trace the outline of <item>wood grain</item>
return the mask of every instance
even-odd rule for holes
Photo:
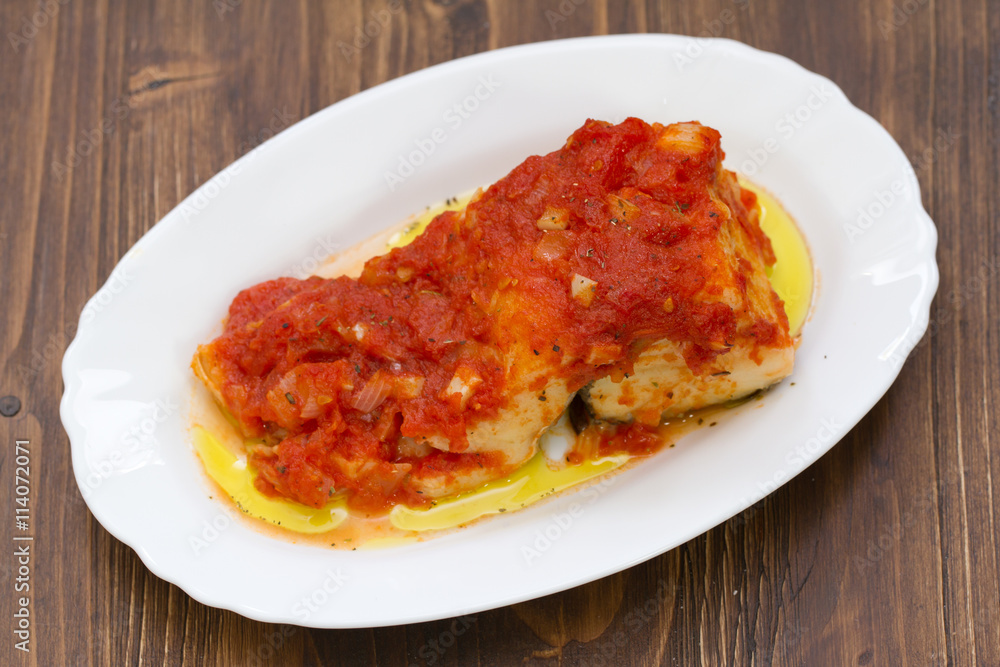
[[[24,405],[14,418],[0,418],[0,471],[12,479],[14,438],[30,438],[34,479],[33,641],[31,654],[16,651],[9,631],[0,644],[0,663],[16,665],[554,665],[1000,665],[1000,551],[993,474],[1000,474],[998,415],[1000,411],[1000,187],[1000,4],[996,0],[809,2],[774,0],[679,2],[408,0],[361,49],[347,49],[373,15],[390,7],[388,0],[333,0],[321,2],[11,0],[0,4],[0,156],[0,268],[3,320],[0,330],[0,395],[17,395]],[[132,243],[195,188],[269,135],[320,109],[388,79],[461,56],[515,44],[584,35],[643,31],[726,36],[787,56],[840,84],[850,99],[884,125],[914,161],[926,206],[939,227],[941,282],[930,331],[883,400],[831,452],[780,490],[737,517],[660,557],[577,590],[467,618],[372,630],[325,631],[259,623],[201,605],[148,572],[133,552],[108,534],[89,514],[70,470],[68,441],[59,421],[60,361],[84,306]],[[16,564],[1,557],[3,618],[12,619]],[[0,484],[4,508],[13,508],[13,482]],[[3,537],[10,545],[15,528],[5,519]]]

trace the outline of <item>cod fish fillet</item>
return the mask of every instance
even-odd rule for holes
[[[595,418],[616,421],[638,420],[648,425],[701,408],[737,399],[776,383],[793,372],[794,347],[783,305],[767,280],[766,267],[774,263],[774,254],[758,223],[759,212],[754,194],[741,188],[734,174],[722,168],[722,154],[718,134],[696,124],[670,126],[657,142],[657,149],[671,156],[670,160],[682,167],[692,163],[703,166],[704,193],[684,209],[686,224],[679,229],[678,238],[679,262],[692,253],[704,265],[702,279],[687,285],[691,297],[703,305],[717,304],[727,312],[726,322],[713,339],[700,341],[668,336],[656,340],[640,353],[627,377],[617,376],[598,379],[582,393]],[[687,182],[684,174],[675,174],[672,179]],[[675,301],[668,301],[663,308],[676,308]]]
[[[631,117],[618,125],[589,120],[556,152],[528,158],[458,212],[441,213],[413,243],[368,261],[358,278],[277,279],[246,289],[233,300],[222,336],[198,349],[192,368],[242,431],[261,491],[316,506],[343,494],[353,506],[377,510],[399,502],[418,506],[507,474],[535,454],[538,439],[581,389],[594,416],[604,420],[653,425],[663,416],[727,400],[770,385],[791,372],[794,350],[782,304],[768,283],[764,268],[775,260],[769,242],[758,226],[756,200],[723,168],[719,132],[696,123],[652,125]]]

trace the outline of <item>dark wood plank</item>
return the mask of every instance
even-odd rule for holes
[[[421,665],[595,664],[928,665],[1000,664],[1000,550],[992,476],[999,474],[1000,366],[1000,193],[1000,6],[995,0],[807,2],[788,0],[711,0],[703,3],[491,0],[407,0],[396,13],[387,0],[268,2],[45,2],[18,0],[0,4],[0,156],[0,285],[5,313],[0,335],[0,395],[17,395],[24,406],[15,418],[0,418],[0,468],[10,479],[14,438],[30,438],[35,475],[32,654],[15,651],[9,638],[0,647],[0,663],[20,665],[188,664]],[[192,190],[264,138],[327,105],[397,76],[464,55],[515,44],[585,35],[644,31],[725,36],[785,55],[830,78],[893,134],[915,165],[925,204],[939,226],[941,286],[930,331],[884,399],[828,455],[757,505],[697,539],[628,571],[561,594],[464,618],[375,630],[326,631],[263,624],[201,605],[149,573],[134,554],[93,521],[76,486],[58,413],[61,354],[73,336],[80,311],[131,245]],[[0,613],[12,618],[16,567],[7,556],[0,563],[5,594]],[[382,17],[378,33],[352,46],[368,22]],[[13,484],[0,487],[4,507],[13,507]],[[10,545],[15,529],[6,521],[3,535]]]

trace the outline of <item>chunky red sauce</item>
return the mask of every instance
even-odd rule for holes
[[[408,480],[442,472],[458,476],[483,468],[505,473],[503,455],[465,453],[467,427],[495,416],[505,404],[508,368],[503,354],[516,341],[529,341],[532,354],[552,360],[552,374],[568,379],[571,392],[602,376],[626,374],[644,346],[661,337],[688,342],[686,361],[695,371],[744,338],[765,346],[788,334],[777,324],[758,323],[752,331],[738,331],[731,308],[703,297],[721,250],[715,241],[724,215],[749,220],[744,209],[754,206],[754,195],[744,190],[726,205],[711,197],[707,186],[723,156],[715,130],[707,130],[715,145],[698,159],[653,149],[659,129],[634,118],[615,126],[589,120],[559,151],[529,158],[467,206],[465,215],[450,211],[437,217],[414,243],[369,261],[359,279],[278,279],[246,289],[232,303],[224,334],[211,344],[215,362],[212,374],[223,402],[249,437],[264,439],[249,449],[260,490],[319,507],[335,494],[347,493],[353,507],[376,510],[401,502],[418,506],[429,502]],[[629,427],[606,439],[602,449],[644,453],[655,449],[652,433]],[[450,452],[413,445],[430,432],[447,437]],[[575,274],[593,282],[590,303],[571,292]],[[747,227],[767,261],[774,261],[769,242],[755,224]],[[556,208],[566,229],[539,229],[539,219]],[[472,393],[466,397],[448,389],[456,374],[471,379]]]

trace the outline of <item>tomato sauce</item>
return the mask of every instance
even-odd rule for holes
[[[686,363],[696,372],[735,344],[770,345],[787,336],[787,325],[758,322],[752,332],[738,331],[731,308],[703,297],[722,258],[717,237],[725,216],[733,215],[745,225],[766,260],[774,262],[769,242],[749,215],[756,197],[745,189],[725,205],[709,194],[722,154],[717,131],[707,130],[713,147],[692,156],[655,149],[660,127],[632,118],[617,125],[588,120],[559,151],[528,159],[470,203],[465,212],[443,212],[410,244],[368,261],[359,279],[281,278],[246,289],[233,300],[223,334],[211,344],[221,399],[251,441],[247,447],[259,490],[316,507],[345,492],[352,507],[377,513],[399,502],[419,508],[431,502],[408,480],[423,475],[460,476],[485,469],[504,475],[506,462],[501,454],[467,453],[467,429],[477,421],[493,419],[507,403],[508,361],[505,357],[515,338],[529,341],[533,354],[555,359],[550,377],[566,378],[571,392],[605,375],[624,377],[644,347],[660,337],[685,342]],[[619,428],[604,436],[601,452],[649,453],[657,448],[652,429]],[[423,440],[429,432],[446,437],[449,451],[428,447]],[[467,393],[454,390],[456,376],[467,379]]]

